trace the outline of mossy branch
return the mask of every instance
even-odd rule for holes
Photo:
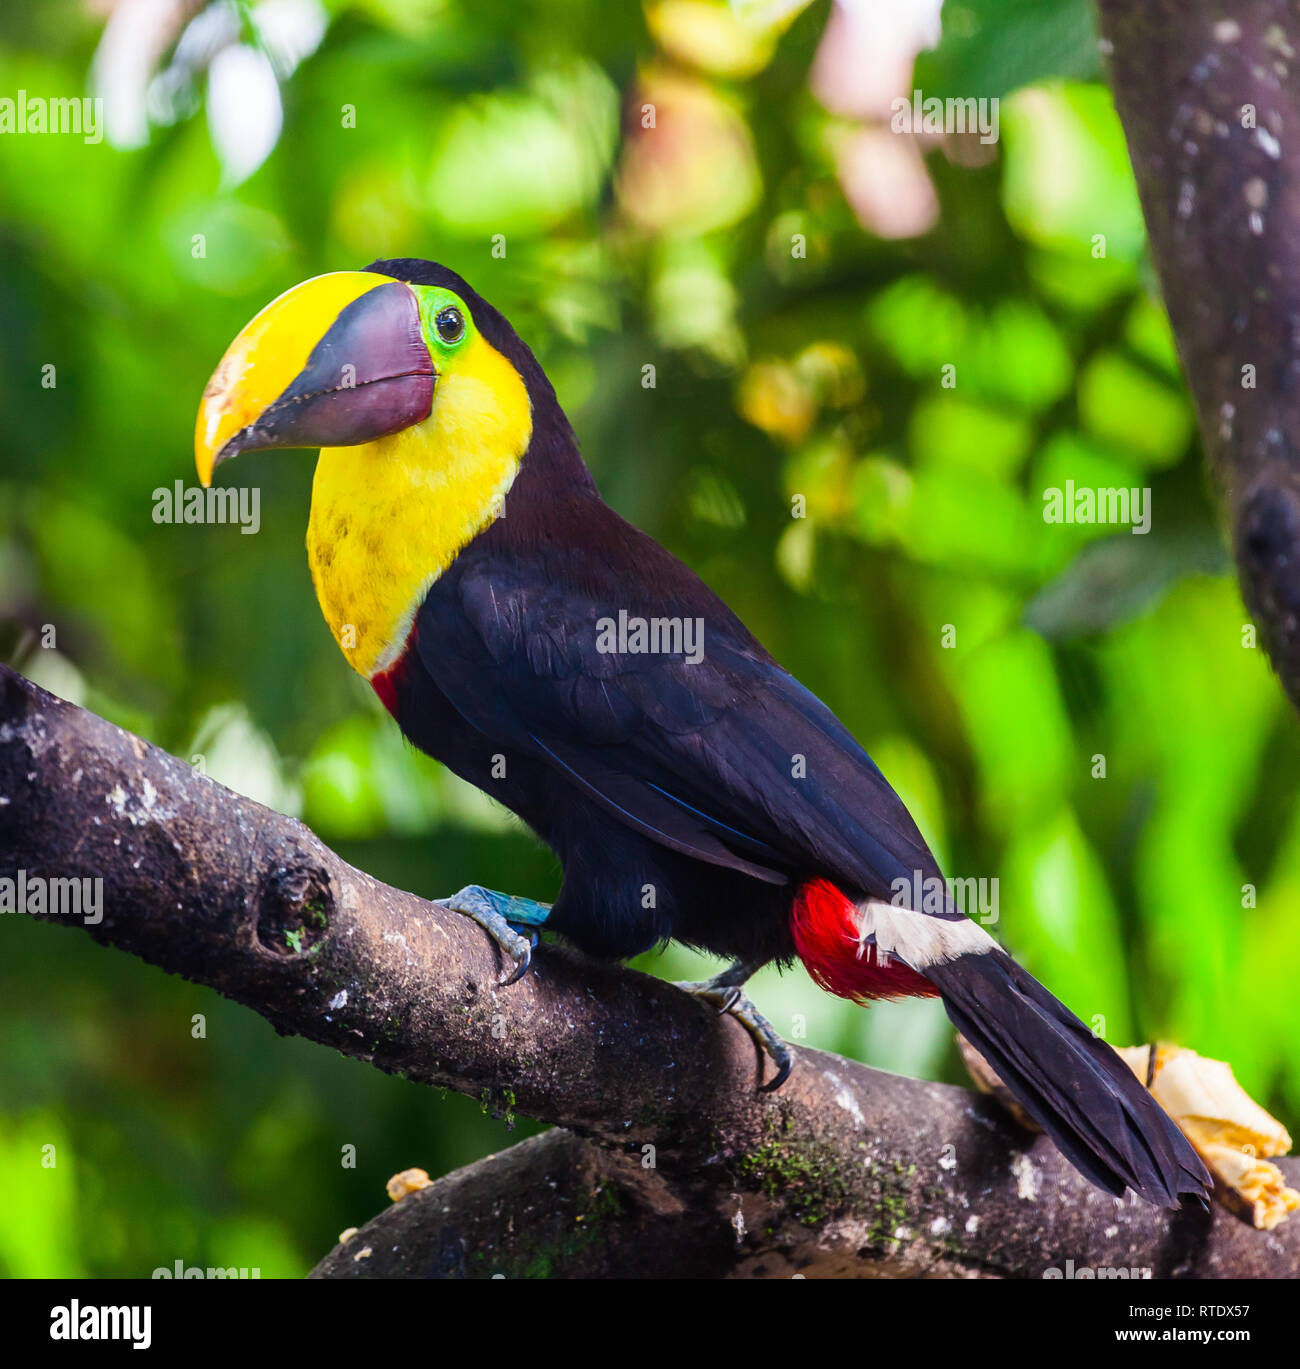
[[[544,944],[523,981],[502,990],[496,951],[476,924],[352,869],[299,823],[238,796],[151,745],[0,667],[0,878],[102,878],[104,916],[87,933],[248,1005],[276,1026],[421,1083],[450,1087],[566,1128],[480,1162],[389,1208],[319,1266],[320,1274],[663,1273],[949,1273],[1036,1277],[1067,1262],[1174,1276],[1300,1274],[1300,1222],[1260,1234],[1223,1212],[1173,1214],[1103,1196],[1070,1169],[1046,1139],[1025,1134],[990,1100],[957,1088],[891,1076],[824,1053],[799,1048],[793,1077],[775,1096],[758,1092],[765,1064],[744,1029],[666,983],[622,968],[596,965]]]

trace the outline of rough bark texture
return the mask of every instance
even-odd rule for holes
[[[1258,1234],[1223,1212],[1171,1214],[1105,1197],[1072,1171],[1046,1139],[1025,1134],[993,1102],[958,1088],[898,1078],[814,1050],[798,1049],[794,1076],[776,1096],[757,1092],[765,1066],[744,1030],[667,984],[621,968],[595,965],[543,944],[523,981],[499,990],[497,954],[477,925],[353,870],[297,822],[238,796],[152,746],[0,667],[0,877],[103,878],[104,919],[86,932],[253,1007],[275,1025],[422,1083],[442,1085],[565,1128],[469,1167],[387,1210],[318,1267],[319,1275],[467,1274],[938,1274],[1039,1277],[1051,1265],[1152,1269],[1156,1277],[1300,1274],[1300,1222]]]
[[[1241,0],[1229,5],[1208,0],[1100,0],[1102,30],[1108,45],[1116,103],[1127,136],[1155,262],[1234,546],[1244,598],[1293,704],[1300,705],[1300,171],[1300,12],[1285,0]]]

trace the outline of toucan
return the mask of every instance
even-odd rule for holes
[[[518,815],[559,857],[564,880],[553,905],[472,885],[442,902],[479,922],[508,958],[502,984],[525,972],[542,925],[593,957],[626,959],[672,938],[732,962],[717,978],[684,986],[739,1020],[773,1061],[772,1089],[789,1075],[792,1053],[742,991],[757,967],[800,960],[822,988],[856,1001],[939,995],[953,1022],[1067,1158],[1100,1189],[1170,1207],[1205,1201],[1210,1178],[1191,1145],[1116,1053],[1020,966],[950,896],[917,898],[914,891],[946,888],[938,864],[905,806],[863,748],[828,708],[767,652],[731,609],[686,566],[603,502],[547,375],[504,316],[450,269],[421,259],[395,259],[308,279],[267,305],[232,342],[203,393],[196,426],[196,468],[205,487],[218,464],[248,449],[319,447],[306,539],[320,609],[347,661],[371,686],[409,741]]]

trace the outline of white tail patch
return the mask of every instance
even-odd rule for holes
[[[869,942],[875,941],[879,963],[886,964],[889,957],[895,957],[917,972],[923,972],[929,966],[969,954],[982,954],[997,948],[997,943],[980,925],[963,916],[952,920],[915,912],[908,908],[875,900],[858,904],[858,957],[863,957]]]

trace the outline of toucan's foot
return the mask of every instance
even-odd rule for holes
[[[439,905],[473,919],[483,928],[513,964],[513,970],[503,971],[498,982],[502,986],[513,984],[525,974],[530,966],[532,951],[538,943],[537,927],[544,924],[551,910],[549,905],[471,885],[446,899],[436,901]]]
[[[789,1076],[793,1067],[793,1055],[789,1047],[743,991],[743,985],[760,966],[743,961],[738,961],[711,980],[678,982],[675,986],[717,1007],[718,1014],[729,1013],[746,1029],[759,1047],[770,1057],[777,1068],[777,1076],[759,1091],[770,1092],[779,1089]]]

